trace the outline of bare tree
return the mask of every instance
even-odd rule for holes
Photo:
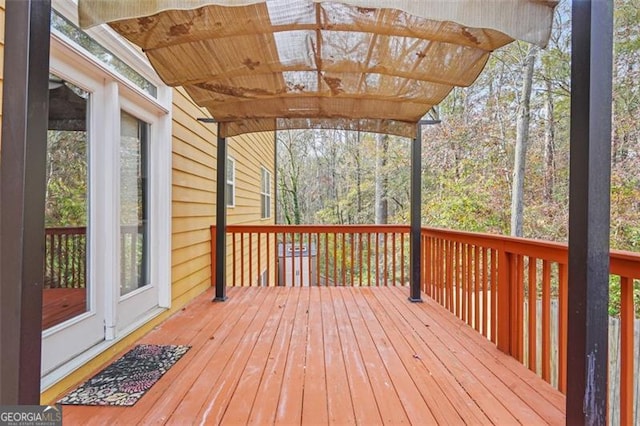
[[[535,62],[538,51],[538,47],[532,45],[529,49],[523,65],[524,73],[522,80],[521,91],[518,107],[518,111],[516,129],[516,136],[515,157],[513,175],[512,197],[511,208],[511,236],[523,236],[523,231],[524,183],[527,147],[529,142],[529,133],[531,93]]]

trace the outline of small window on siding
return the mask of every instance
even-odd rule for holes
[[[271,218],[271,173],[265,168],[261,166],[261,219]]]
[[[235,160],[229,156],[227,159],[226,186],[226,205],[229,207],[235,207]]]

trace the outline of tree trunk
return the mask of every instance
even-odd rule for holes
[[[388,199],[387,195],[388,187],[387,167],[388,143],[388,135],[382,135],[378,134],[376,137],[376,159],[375,182],[375,224],[388,224]]]
[[[530,109],[531,91],[535,61],[538,50],[534,45],[530,48],[524,63],[524,74],[522,82],[521,93],[518,109],[516,135],[515,158],[514,165],[511,210],[511,236],[523,236],[523,210],[524,184],[526,155],[529,136]]]
[[[545,126],[545,138],[544,161],[544,197],[546,202],[551,203],[553,200],[555,181],[555,133],[554,110],[554,106],[551,80],[548,79],[544,82],[546,83],[545,92],[546,97],[545,104],[545,113],[546,117]]]

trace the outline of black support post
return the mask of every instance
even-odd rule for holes
[[[569,247],[568,338],[567,379],[567,424],[603,425],[607,423],[608,320],[609,260],[611,122],[612,82],[613,0],[574,0],[572,14],[572,37],[570,155]]]
[[[278,175],[278,134],[276,129],[274,132],[274,150],[273,167],[274,171],[273,176],[273,182],[271,183],[273,192],[273,201],[274,207],[273,212],[274,224],[278,224],[278,193],[277,189]]]
[[[217,138],[217,182],[216,205],[216,268],[215,297],[214,301],[223,301],[227,300],[226,291],[226,197],[227,165],[227,142],[226,138],[221,136],[221,127],[218,123]]]
[[[46,154],[47,148],[49,47],[51,3],[47,0],[7,0],[5,14],[5,33],[2,138],[2,148],[0,162],[0,396],[0,405],[40,404],[40,391],[42,301],[44,250],[44,222]]]
[[[421,166],[422,124],[418,122],[416,133],[416,139],[413,141],[411,151],[411,182],[410,237],[410,293],[409,300],[412,302],[422,302],[421,293],[421,281],[422,277],[421,262],[421,189],[422,185],[421,176]]]

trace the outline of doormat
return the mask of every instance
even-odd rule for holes
[[[191,346],[177,345],[164,345],[142,344],[135,347],[63,398],[58,403],[69,405],[124,406],[133,406],[184,354],[189,350]]]

